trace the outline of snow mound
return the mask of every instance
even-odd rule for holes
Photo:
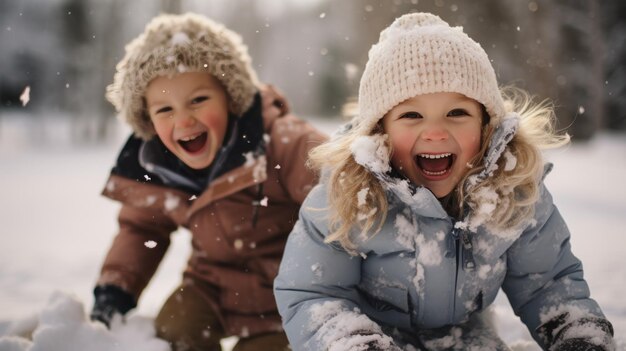
[[[85,312],[83,304],[72,294],[61,292],[54,292],[48,300],[47,304],[39,314],[20,320],[0,324],[0,350],[7,351],[112,351],[118,350],[151,351],[171,351],[168,343],[156,337],[152,319],[133,315],[124,322],[119,318],[112,321],[110,331],[102,323],[90,321]]]

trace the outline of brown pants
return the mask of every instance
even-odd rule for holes
[[[212,309],[197,289],[190,285],[184,285],[175,290],[164,304],[155,321],[157,336],[169,342],[173,351],[221,351],[220,340],[226,336],[224,330]],[[232,351],[255,351],[259,350],[276,351],[290,350],[285,333],[277,332],[252,336],[247,338],[240,338]]]

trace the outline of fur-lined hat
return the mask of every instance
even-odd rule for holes
[[[200,15],[188,13],[181,15],[164,14],[156,17],[146,25],[144,32],[125,46],[126,55],[117,65],[113,83],[107,87],[106,98],[115,106],[120,118],[131,126],[136,135],[146,140],[155,135],[155,130],[146,111],[144,99],[146,88],[150,81],[159,76],[171,76],[186,72],[206,72],[217,78],[223,85],[229,98],[229,111],[235,115],[240,116],[251,106],[259,85],[256,74],[251,66],[251,59],[239,35],[220,24]]]
[[[479,44],[466,35],[460,27],[451,27],[438,16],[428,13],[413,13],[400,16],[388,27],[381,32],[379,40],[369,51],[369,58],[360,81],[358,106],[359,114],[355,120],[362,133],[369,133],[377,122],[389,111],[401,102],[418,95],[440,92],[453,92],[460,93],[475,100],[484,105],[490,117],[490,123],[497,125],[505,114],[504,104],[493,67],[486,53]]]

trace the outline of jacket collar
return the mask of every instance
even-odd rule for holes
[[[194,195],[190,196],[189,192],[175,188],[165,187],[158,183],[138,181],[120,174],[112,173],[102,194],[108,197],[136,207],[149,208],[161,211],[170,215],[179,223],[185,223],[194,213],[213,202],[254,185],[258,185],[264,182],[267,178],[265,155],[252,156],[240,167],[234,169],[218,177],[198,196]]]
[[[234,169],[224,174],[212,181],[206,189],[194,202],[191,206],[189,214],[190,215],[212,202],[223,198],[254,185],[261,185],[267,178],[267,164],[265,155],[252,156],[240,167]]]

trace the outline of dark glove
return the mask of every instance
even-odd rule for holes
[[[102,286],[97,286],[94,290],[95,303],[90,315],[91,320],[98,321],[104,323],[108,328],[114,315],[117,313],[124,315],[132,308],[136,307],[136,303],[133,296],[115,285],[106,285]]]
[[[569,313],[565,313],[556,317],[539,327],[537,331],[544,341],[549,350],[554,351],[611,351],[613,343],[613,328],[611,324],[608,320],[597,317],[586,317],[571,321],[569,319]],[[579,337],[567,338],[568,332],[578,327],[583,328],[593,327],[604,333],[600,345],[591,342],[590,338],[584,337]]]

